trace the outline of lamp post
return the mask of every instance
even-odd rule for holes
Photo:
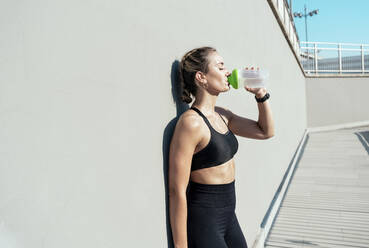
[[[316,14],[318,14],[318,9],[311,11],[308,13],[307,12],[306,5],[304,5],[304,14],[300,12],[294,12],[293,16],[296,17],[302,18],[303,16],[305,19],[305,28],[306,42],[308,42],[308,38],[307,25],[307,18],[308,16],[312,16]]]

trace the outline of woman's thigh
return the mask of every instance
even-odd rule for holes
[[[187,223],[188,241],[188,247],[191,248],[228,248],[228,247],[224,239],[224,235],[226,231],[227,223],[231,216],[226,209],[221,209],[197,207],[190,207],[188,210],[188,219]]]
[[[234,213],[232,217],[232,220],[226,231],[225,236],[224,238],[228,248],[247,248],[247,245],[246,240],[244,236],[238,221],[236,214]]]

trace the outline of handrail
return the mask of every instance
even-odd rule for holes
[[[355,43],[339,43],[335,42],[337,43],[329,42],[310,42],[302,41],[299,43],[303,44],[301,43],[305,44],[309,43],[310,44],[325,44],[338,45],[336,44],[348,45],[355,46],[360,45],[369,46],[369,44]]]
[[[299,36],[298,38],[296,27],[294,21],[294,19],[292,11],[287,1],[288,0],[283,0],[285,7],[287,10],[292,24],[292,26],[294,30],[294,32],[296,35],[297,42],[300,43]]]
[[[286,39],[300,67],[302,72],[304,73],[303,67],[300,62],[300,42],[294,22],[293,15],[289,5],[286,0],[267,0],[271,8]]]
[[[300,60],[306,74],[315,74],[315,75],[328,73],[342,75],[352,75],[353,73],[368,76],[369,74],[369,44],[347,43],[317,42],[300,42],[301,45],[305,43],[305,46],[300,46],[301,51]],[[331,53],[336,50],[337,54]]]

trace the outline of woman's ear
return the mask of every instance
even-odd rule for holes
[[[197,71],[195,75],[195,82],[196,80],[197,84],[201,84],[198,86],[202,87],[204,86],[202,85],[207,83],[206,77],[204,73],[200,71]]]

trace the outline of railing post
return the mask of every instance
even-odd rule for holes
[[[364,64],[364,55],[363,44],[361,44],[361,60],[362,70],[362,74],[364,74],[365,67]]]
[[[342,74],[342,62],[341,49],[341,45],[339,42],[338,46],[338,50],[339,60],[339,73]]]
[[[315,68],[315,72],[317,75],[318,71],[318,65],[317,50],[317,43],[314,43],[314,54]]]

